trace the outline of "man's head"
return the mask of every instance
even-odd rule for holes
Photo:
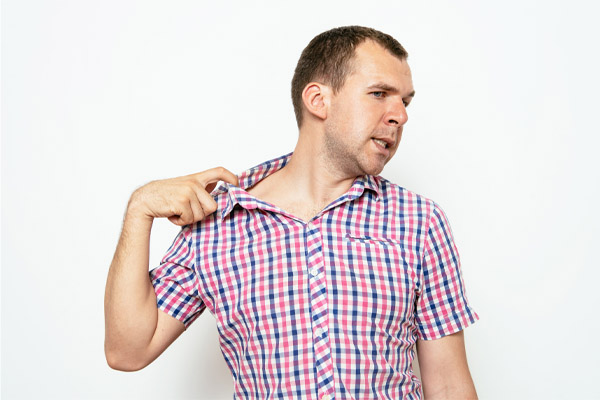
[[[385,165],[395,154],[401,139],[404,125],[408,118],[406,110],[414,95],[411,72],[406,60],[406,52],[392,37],[368,28],[346,27],[326,32],[314,39],[304,51],[297,68],[292,89],[297,91],[294,101],[299,103],[296,109],[300,130],[299,143],[304,143],[336,175],[347,178],[366,174],[377,175],[382,171]],[[305,74],[300,71],[309,67],[310,59],[322,65]],[[318,57],[310,54],[320,54],[323,60],[317,61]]]
[[[366,41],[371,40],[378,44],[400,60],[405,60],[408,54],[398,41],[391,36],[371,28],[356,26],[349,26],[336,28],[322,33],[315,37],[303,51],[297,65],[292,82],[292,99],[298,127],[302,126],[304,109],[302,98],[302,93],[307,84],[313,81],[317,81],[327,85],[336,93],[342,88],[349,74],[353,73],[353,62],[357,46]]]

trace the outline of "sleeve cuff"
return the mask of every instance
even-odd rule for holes
[[[466,308],[459,312],[454,313],[439,321],[434,321],[433,324],[418,324],[418,332],[417,336],[419,340],[434,340],[463,330],[474,323],[479,320],[479,316],[471,307],[467,306]]]

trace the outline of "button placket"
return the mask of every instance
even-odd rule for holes
[[[318,392],[323,393],[331,393],[335,391],[334,384],[334,372],[328,337],[326,335],[328,323],[328,304],[326,278],[326,274],[320,271],[323,265],[322,244],[321,234],[319,230],[319,225],[317,221],[311,221],[306,226],[307,260],[307,269],[309,276],[310,297],[314,340],[315,367]]]

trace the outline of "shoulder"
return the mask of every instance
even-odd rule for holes
[[[415,213],[430,216],[441,211],[440,206],[433,200],[429,198],[396,184],[381,176],[373,176],[381,192],[381,198],[387,207],[396,207],[405,213]]]
[[[380,176],[376,176],[375,179],[380,189],[383,209],[388,211],[397,218],[405,225],[410,224],[417,227],[417,231],[422,231],[427,232],[432,229],[435,230],[450,230],[450,225],[449,220],[441,206],[435,201],[429,198],[400,186]]]

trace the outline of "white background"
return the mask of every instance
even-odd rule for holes
[[[482,319],[465,331],[469,364],[481,399],[600,399],[598,330],[600,220],[597,207],[600,185],[598,110],[599,77],[597,7],[582,1],[393,1],[210,2],[206,1],[50,1],[14,0],[2,3],[2,397],[8,399],[231,399],[233,383],[220,351],[213,317],[207,312],[154,363],[140,372],[126,373],[110,370],[103,356],[103,301],[105,280],[119,234],[122,215],[131,191],[150,180],[182,175],[221,165],[236,172],[293,150],[297,135],[288,88],[299,53],[313,36],[332,27],[353,24],[371,26],[393,35],[408,49],[416,93],[400,149],[381,175],[440,203],[450,219],[461,257],[469,301]],[[154,225],[151,259],[154,267],[179,229],[162,220]]]

